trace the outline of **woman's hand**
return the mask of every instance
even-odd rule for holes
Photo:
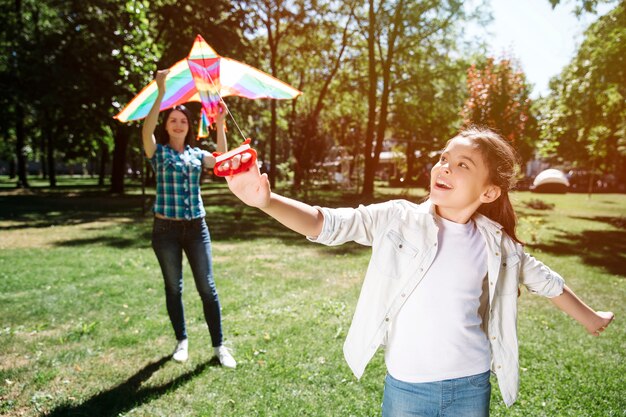
[[[225,118],[228,112],[227,108],[224,102],[220,100],[217,112],[215,121],[216,127],[216,131],[217,151],[223,153],[227,152],[228,149],[226,137],[226,133]]]
[[[257,165],[253,164],[247,171],[239,173],[235,175],[226,177],[227,182],[230,189],[241,201],[250,206],[262,209],[268,207],[270,203],[271,191],[267,174],[261,174]],[[217,170],[228,171],[232,165],[232,169],[237,169],[241,163],[246,163],[252,156],[248,154],[237,155],[230,160],[223,163]]]
[[[158,70],[156,74],[155,79],[158,89],[161,92],[165,92],[166,88],[165,83],[166,78],[170,71],[169,69],[166,69],[162,70]]]
[[[221,125],[223,125],[227,114],[228,112],[227,108],[224,102],[220,101],[218,104],[218,109],[215,120],[216,120],[216,124]]]

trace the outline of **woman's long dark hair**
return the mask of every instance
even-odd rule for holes
[[[491,203],[483,203],[477,211],[502,225],[506,233],[514,240],[519,243],[524,244],[516,235],[517,217],[509,198],[509,191],[515,187],[519,164],[519,158],[512,145],[495,132],[487,128],[472,126],[461,131],[457,136],[470,139],[480,150],[487,165],[489,173],[489,181],[501,189],[501,196]]]
[[[193,147],[193,143],[195,136],[194,132],[195,132],[192,115],[188,108],[183,105],[177,105],[165,111],[162,118],[162,121],[157,128],[155,132],[155,137],[158,143],[164,145],[168,144],[170,140],[169,135],[166,130],[167,121],[170,115],[174,110],[182,112],[186,116],[188,123],[188,131],[185,138],[185,144]]]

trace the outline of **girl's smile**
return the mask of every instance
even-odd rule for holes
[[[440,178],[437,178],[435,183],[435,187],[439,188],[448,189],[452,189],[452,187],[449,183],[444,180]]]
[[[456,137],[449,142],[440,159],[431,171],[430,198],[436,206],[437,213],[444,218],[459,223],[466,223],[481,204],[490,202],[499,196],[499,192],[495,193],[496,187],[489,183],[489,171],[481,152],[468,138]]]

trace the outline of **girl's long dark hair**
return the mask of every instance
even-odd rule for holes
[[[509,191],[515,187],[519,163],[519,157],[511,144],[495,132],[487,128],[472,126],[461,131],[457,136],[470,139],[479,149],[488,167],[490,182],[501,189],[501,194],[498,199],[490,203],[484,203],[478,208],[478,212],[502,225],[505,231],[512,239],[521,244],[524,244],[516,235],[517,217],[509,198]]]
[[[185,138],[185,145],[193,146],[193,142],[195,137],[194,132],[195,132],[192,115],[189,109],[183,105],[177,105],[165,111],[162,117],[162,120],[155,132],[155,137],[158,143],[164,145],[168,144],[170,140],[169,135],[166,130],[167,121],[170,115],[174,110],[182,112],[186,116],[188,123],[189,128]]]

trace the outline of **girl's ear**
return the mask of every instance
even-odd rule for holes
[[[490,203],[498,199],[501,194],[501,188],[498,186],[494,185],[490,185],[486,187],[486,188],[483,192],[480,197],[480,201],[483,203]]]

